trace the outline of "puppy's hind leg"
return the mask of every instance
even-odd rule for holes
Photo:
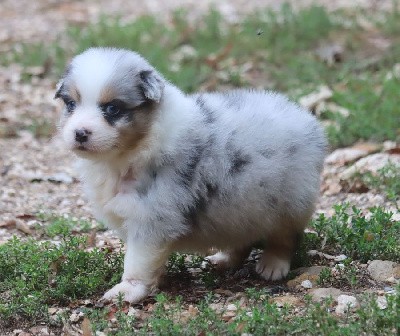
[[[275,281],[286,277],[290,269],[290,264],[292,256],[297,245],[303,234],[299,232],[280,232],[268,237],[266,241],[266,246],[261,256],[256,265],[256,271],[265,279]]]
[[[207,260],[218,269],[234,268],[239,267],[248,256],[251,251],[251,246],[247,246],[249,247],[245,247],[223,251],[218,252],[205,258]]]

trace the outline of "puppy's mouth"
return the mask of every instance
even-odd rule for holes
[[[87,151],[88,150],[85,146],[81,145],[79,145],[74,148],[80,151]]]
[[[85,156],[90,154],[94,154],[98,152],[98,151],[94,149],[89,146],[80,144],[76,144],[72,149],[76,154],[81,155],[85,155]]]

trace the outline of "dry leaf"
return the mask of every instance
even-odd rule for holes
[[[15,219],[11,219],[0,223],[0,227],[5,227],[10,228],[16,226],[16,221]]]
[[[85,317],[82,322],[81,327],[83,334],[81,335],[86,336],[92,336],[93,334],[92,332],[90,320],[86,317]]]
[[[31,235],[32,233],[31,229],[29,227],[26,223],[21,220],[17,220],[15,225],[18,230],[28,235]]]
[[[87,243],[88,247],[95,247],[96,245],[96,230],[93,230],[88,234],[87,239]]]

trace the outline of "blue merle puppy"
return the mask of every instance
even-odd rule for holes
[[[56,97],[62,99],[65,105],[60,122],[60,132],[66,146],[76,154],[85,192],[93,208],[95,216],[115,230],[127,244],[122,281],[104,295],[104,299],[115,299],[121,292],[127,302],[137,302],[146,297],[157,284],[168,257],[173,251],[206,253],[211,248],[221,251],[207,258],[212,263],[219,266],[236,266],[246,258],[255,243],[263,242],[265,248],[256,266],[257,272],[267,280],[279,280],[287,275],[296,240],[302,233],[313,212],[318,195],[326,143],[323,131],[314,116],[274,91],[238,90],[222,93],[201,93],[188,96],[166,80],[143,58],[133,51],[107,48],[92,48],[75,57],[67,69],[57,88]]]

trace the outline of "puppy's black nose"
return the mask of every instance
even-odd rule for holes
[[[91,133],[92,132],[84,128],[81,129],[79,129],[75,130],[75,140],[81,144],[88,141],[89,136]]]

